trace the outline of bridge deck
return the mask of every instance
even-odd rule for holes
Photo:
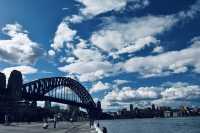
[[[49,123],[49,128],[47,129],[43,129],[42,127],[42,123],[35,123],[35,122],[30,124],[24,123],[13,123],[9,126],[5,126],[1,124],[0,127],[0,133],[33,133],[96,133],[95,131],[89,128],[89,123],[87,122],[76,122],[72,124],[68,122],[58,122],[57,124],[57,128],[54,129],[53,127],[53,123]]]

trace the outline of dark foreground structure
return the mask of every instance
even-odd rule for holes
[[[78,82],[70,78],[62,77],[56,77],[40,79],[24,84],[23,85],[23,81],[21,72],[15,70],[12,71],[8,80],[8,84],[6,86],[6,76],[2,73],[0,73],[0,122],[5,121],[9,116],[9,120],[16,121],[35,121],[42,120],[46,116],[53,114],[54,112],[46,109],[37,107],[37,101],[42,101],[55,102],[69,105],[79,107],[85,108],[87,110],[89,118],[92,120],[99,119],[102,111],[98,102],[98,106],[96,105],[91,96],[85,88]]]

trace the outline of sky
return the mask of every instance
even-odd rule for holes
[[[104,110],[115,110],[121,108],[128,107],[130,103],[135,107],[147,107],[154,103],[157,106],[168,106],[175,107],[186,106],[195,107],[200,106],[200,20],[200,0],[164,0],[96,0],[45,0],[39,1],[31,0],[0,0],[0,71],[4,73],[8,78],[11,70],[18,70],[22,72],[25,83],[40,78],[58,76],[70,77],[78,81],[85,86],[95,101],[100,100]]]

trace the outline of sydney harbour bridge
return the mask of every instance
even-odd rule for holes
[[[100,106],[93,101],[93,99],[84,86],[83,86],[77,81],[73,79],[65,77],[55,77],[39,79],[28,83],[23,84],[23,80],[21,72],[15,70],[13,71],[12,71],[6,85],[6,76],[2,73],[0,73],[0,102],[7,106],[11,106],[16,104],[21,101],[44,101],[55,102],[69,105],[79,107],[85,108],[87,111],[90,118],[91,119],[97,119],[97,114],[101,113],[101,106]]]

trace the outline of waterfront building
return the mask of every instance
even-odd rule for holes
[[[179,116],[179,112],[173,112],[172,115],[174,117],[178,117]]]
[[[169,110],[165,111],[164,112],[164,117],[166,118],[171,117],[171,111],[167,111]]]

